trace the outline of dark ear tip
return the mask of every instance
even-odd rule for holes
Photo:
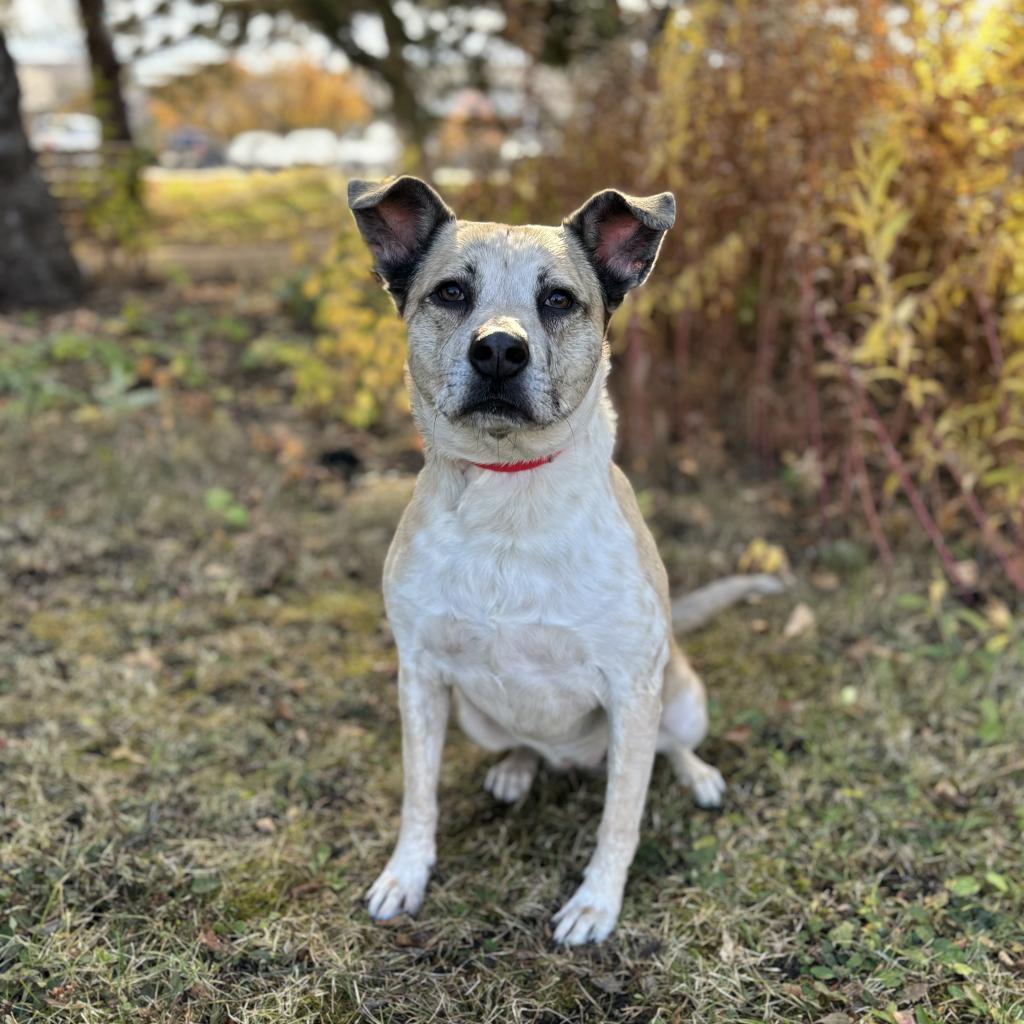
[[[676,203],[673,194],[667,191],[652,196],[642,197],[631,195],[615,189],[607,189],[593,195],[584,205],[564,220],[563,224],[571,227],[579,224],[587,215],[589,211],[597,211],[603,213],[609,210],[624,207],[646,226],[654,230],[666,231],[674,225],[676,213]]]
[[[383,182],[379,182],[356,179],[350,179],[347,185],[347,194],[348,204],[351,209],[356,209],[367,204],[359,202],[372,193],[374,193]]]
[[[666,231],[674,225],[676,214],[676,202],[673,194],[666,191],[650,198],[653,208],[652,212],[660,222],[655,227]]]
[[[431,192],[428,186],[418,178],[408,175],[400,175],[374,181],[355,179],[350,180],[347,189],[349,208],[356,209],[374,205],[389,195],[403,193]]]
[[[447,219],[454,219],[454,215],[441,198],[426,182],[412,175],[399,175],[375,181],[352,179],[348,182],[347,190],[348,206],[354,211],[374,207],[387,198],[402,198],[410,201],[431,203],[441,211]]]

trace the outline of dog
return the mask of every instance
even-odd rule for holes
[[[645,282],[676,215],[670,192],[642,198],[611,189],[597,193],[555,228],[460,221],[433,187],[406,175],[383,182],[350,181],[349,206],[372,254],[375,273],[392,297],[408,329],[406,378],[414,420],[423,439],[426,461],[388,553],[384,571],[385,608],[398,648],[404,787],[399,834],[392,856],[367,894],[369,914],[378,921],[420,909],[435,857],[438,779],[451,700],[463,731],[483,749],[503,756],[487,773],[484,786],[498,801],[517,802],[528,792],[542,760],[557,769],[607,767],[607,789],[596,845],[579,888],[552,918],[554,941],[568,945],[603,941],[617,923],[656,752],[667,755],[679,781],[703,808],[719,806],[726,786],[719,771],[694,753],[709,726],[704,686],[675,641],[667,575],[629,482],[612,460],[616,421],[606,388],[609,369],[608,321],[628,291]],[[742,583],[725,604],[758,587]]]

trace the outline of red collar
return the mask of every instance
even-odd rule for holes
[[[501,473],[516,473],[535,469],[541,466],[552,462],[561,452],[556,452],[548,456],[526,461],[510,463],[471,463],[478,468]]]

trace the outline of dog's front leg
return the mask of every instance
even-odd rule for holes
[[[621,906],[626,879],[639,839],[639,828],[652,768],[661,709],[660,692],[646,691],[614,702],[608,711],[610,731],[606,798],[595,850],[585,872],[585,879],[570,899],[553,918],[555,941],[571,945],[603,941],[614,928]]]
[[[369,914],[375,919],[384,920],[404,912],[412,914],[419,909],[436,855],[437,789],[450,700],[449,688],[436,678],[424,678],[421,672],[402,671],[399,676],[399,693],[402,728],[402,748],[404,783],[400,829],[395,849],[387,865],[367,894]]]

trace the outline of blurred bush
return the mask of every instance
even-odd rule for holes
[[[741,393],[745,437],[765,457],[812,454],[825,512],[844,517],[856,490],[869,523],[875,519],[876,478],[883,498],[901,490],[956,581],[961,583],[941,527],[975,532],[1017,585],[1024,589],[1024,298],[1024,11],[1004,4],[958,2],[885,5],[868,0],[838,8],[821,0],[781,4],[700,4],[670,20],[660,45],[652,110],[652,177],[665,181],[681,200],[681,228],[670,251],[674,266],[643,299],[669,328],[661,344],[671,344],[680,384],[701,362],[721,383],[703,393],[714,401]],[[717,379],[697,371],[702,388]],[[676,437],[684,436],[685,422],[676,417]]]
[[[336,417],[356,427],[395,427],[397,419],[409,411],[403,381],[405,354],[405,332],[390,300],[373,276],[370,256],[350,219],[346,220],[331,249],[316,269],[301,278],[289,304],[300,309],[308,302],[315,338],[313,344],[272,339],[258,340],[252,347],[251,358],[258,363],[284,365],[291,368],[297,405],[323,415]]]
[[[1024,9],[1006,2],[911,2],[780,0],[758,3],[705,0],[668,13],[650,59],[628,44],[605,54],[601,74],[589,76],[560,158],[523,163],[502,191],[478,185],[468,205],[548,222],[565,214],[590,190],[614,184],[636,193],[670,188],[680,204],[654,277],[627,305],[614,324],[626,455],[636,468],[653,472],[668,464],[667,449],[703,422],[724,431],[738,450],[754,451],[767,466],[782,459],[819,499],[825,519],[843,521],[856,507],[874,530],[883,558],[889,553],[879,515],[901,493],[957,583],[965,587],[949,538],[976,540],[1017,586],[1024,591]]]
[[[150,222],[147,211],[140,197],[140,175],[149,158],[146,153],[130,145],[115,146],[108,144],[103,155],[104,165],[102,174],[92,178],[82,177],[78,184],[85,237],[92,239],[104,250],[109,263],[116,255],[132,261],[140,261],[149,243]]]
[[[296,265],[314,264],[282,283],[281,303],[299,324],[313,333],[313,339],[260,336],[250,346],[246,357],[251,365],[284,366],[290,370],[296,404],[320,416],[339,419],[362,428],[393,429],[409,410],[403,385],[404,332],[391,301],[373,277],[370,257],[355,228],[345,200],[345,179],[337,172],[319,169],[297,169],[288,171],[243,173],[232,170],[153,177],[148,183],[147,206],[163,240],[195,244],[225,245],[283,243],[289,246]],[[324,239],[331,239],[322,258],[314,255]]]
[[[157,133],[163,138],[183,129],[204,132],[226,144],[236,134],[251,130],[286,132],[296,129],[329,127],[335,131],[344,131],[369,120],[372,111],[350,74],[330,72],[308,60],[274,64],[260,72],[248,69],[235,58],[222,64],[205,65],[193,74],[176,78],[150,91],[149,108]]]
[[[221,170],[152,175],[147,179],[146,205],[161,239],[174,242],[220,244],[255,243],[271,241],[294,242],[298,247],[297,256],[303,256],[302,243],[316,233],[333,231],[348,217],[344,194],[344,179],[336,172],[313,168],[303,168],[275,172],[263,171],[243,172],[228,168]]]
[[[105,141],[100,149],[88,154],[49,151],[40,155],[39,162],[54,197],[59,201],[66,226],[76,240],[89,242],[100,249],[108,266],[117,262],[140,263],[152,238],[151,223],[142,193],[141,174],[149,159],[149,154],[129,143]]]

